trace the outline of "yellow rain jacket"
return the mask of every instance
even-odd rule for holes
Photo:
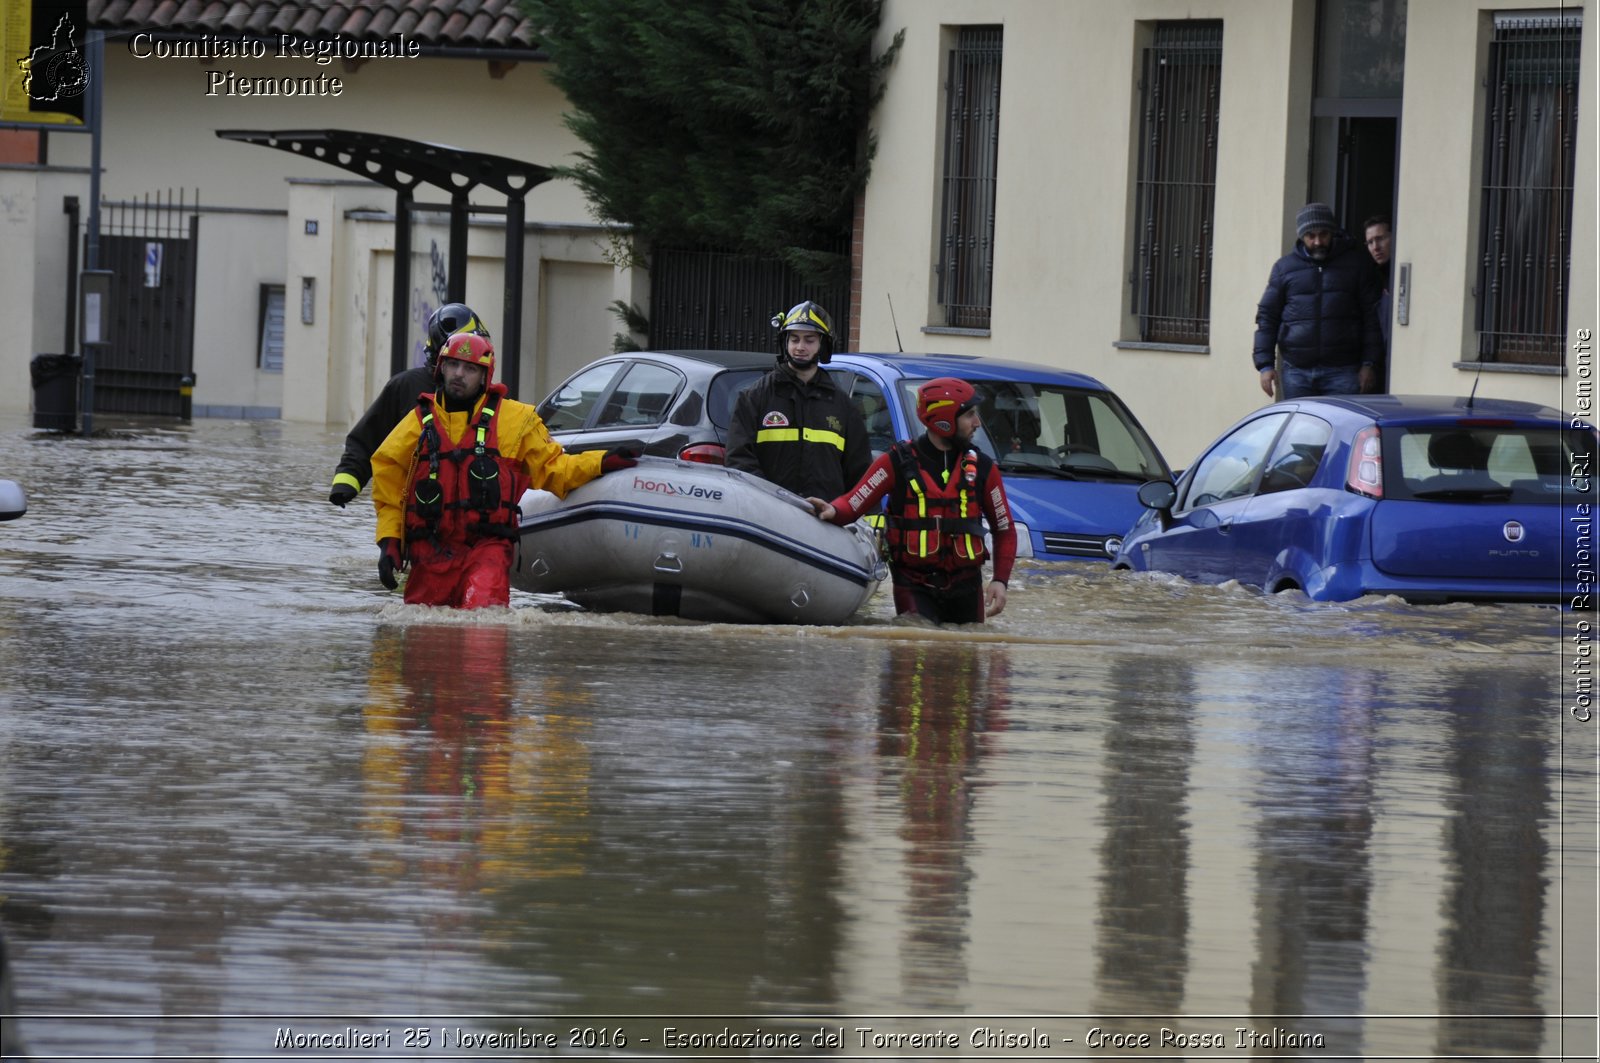
[[[523,464],[530,478],[530,486],[564,497],[570,490],[599,476],[603,452],[598,450],[568,455],[552,437],[533,406],[502,397],[496,417],[500,455]],[[423,420],[415,409],[393,429],[372,458],[371,494],[377,514],[376,543],[388,538],[404,539],[404,517]],[[481,396],[471,411],[446,411],[436,406],[434,414],[439,431],[460,446],[485,398]]]

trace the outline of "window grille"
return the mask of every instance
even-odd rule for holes
[[[276,373],[283,372],[284,331],[286,290],[284,285],[261,285],[260,292],[259,333],[257,366],[262,371]]]
[[[1216,20],[1164,21],[1157,25],[1153,43],[1143,54],[1141,134],[1136,186],[1136,262],[1132,280],[1134,308],[1142,341],[1200,345],[1208,343],[1223,23]]]
[[[1479,357],[1482,361],[1560,366],[1564,363],[1578,102],[1580,11],[1531,12],[1497,15],[1489,53],[1476,315]]]
[[[946,327],[986,329],[990,327],[1003,29],[998,26],[960,27],[955,46],[948,54],[940,259],[938,269],[938,302],[943,307]]]

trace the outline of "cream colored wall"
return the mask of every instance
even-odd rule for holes
[[[578,305],[609,305],[613,282],[613,270],[600,264],[546,261],[541,270],[540,300],[540,347],[546,353],[536,387],[526,393],[530,399],[541,398],[574,371],[591,361],[611,353],[613,335],[623,327],[610,315],[563,313],[563,308]]]
[[[217,61],[209,66],[196,59],[132,59],[126,47],[107,44],[103,193],[114,200],[165,188],[198,187],[205,204],[285,208],[288,197],[285,177],[348,178],[355,176],[333,166],[278,150],[217,139],[216,130],[348,129],[436,143],[548,165],[568,163],[581,144],[560,120],[566,100],[548,81],[548,64],[521,63],[497,81],[484,61],[460,59],[371,60],[350,72],[338,61],[322,68],[306,60]],[[340,97],[207,97],[206,73],[214,69],[234,69],[241,77],[337,75],[345,84]],[[580,192],[571,182],[557,181],[536,187],[527,198],[529,219],[584,221],[589,217]],[[49,140],[52,164],[88,165],[89,145],[86,135],[53,134]],[[422,185],[416,198],[445,200],[445,194]],[[486,191],[473,195],[473,202],[498,203],[504,198]]]
[[[250,416],[274,415],[282,403],[282,374],[259,369],[259,305],[262,285],[284,283],[285,251],[281,213],[215,213],[202,214],[199,224],[193,369],[196,379],[196,405],[212,406],[211,415]],[[298,290],[286,294],[286,314],[298,315]]]
[[[9,342],[0,346],[0,412],[25,413],[31,409],[32,395],[30,364],[35,353],[60,353],[77,347],[76,339],[64,336],[67,301],[74,297],[67,280],[68,219],[62,208],[63,196],[76,195],[87,211],[88,173],[23,166],[0,166],[0,247],[6,250],[0,257],[0,319],[15,323]]]
[[[1473,296],[1477,275],[1484,94],[1481,84],[1494,11],[1545,10],[1555,5],[1517,1],[1409,0],[1406,79],[1396,223],[1396,267],[1409,262],[1412,280],[1409,324],[1394,326],[1392,348],[1393,391],[1470,393],[1476,378],[1478,395],[1544,402],[1561,408],[1572,392],[1572,377],[1490,367],[1477,375],[1475,364],[1458,368],[1452,363],[1476,362]],[[1596,326],[1596,152],[1594,32],[1600,28],[1594,0],[1582,4],[1585,35],[1580,61],[1580,103],[1573,212],[1568,332]],[[1568,373],[1574,369],[1569,343]]]
[[[124,44],[107,46],[102,192],[109,200],[132,199],[161,190],[198,189],[204,206],[289,211],[265,223],[233,214],[202,213],[196,320],[196,409],[280,411],[285,418],[342,424],[354,420],[388,377],[393,193],[334,166],[275,149],[220,140],[216,130],[350,129],[439,143],[550,166],[570,162],[580,144],[561,121],[566,100],[547,80],[547,64],[521,63],[496,80],[483,60],[373,60],[349,71],[341,61],[322,67],[305,60],[222,61],[209,65],[193,59],[134,59]],[[207,97],[207,72],[231,68],[241,76],[337,76],[345,83],[340,97]],[[471,230],[467,298],[485,316],[498,321],[503,296],[501,227],[493,216]],[[284,283],[287,314],[284,374],[264,374],[255,369],[260,283]],[[529,225],[588,225],[590,213],[576,185],[557,179],[534,188],[524,200]],[[444,215],[417,214],[412,308],[425,322],[431,279],[429,242],[449,248]],[[51,163],[88,165],[89,137],[54,133],[48,142]],[[300,278],[317,276],[319,312],[313,326],[300,325]],[[388,215],[365,229],[344,227],[342,214],[362,209]],[[447,192],[422,184],[414,193],[419,204],[446,204]],[[537,303],[537,256],[527,258],[528,303]],[[473,205],[500,206],[505,197],[481,188],[469,197]],[[320,218],[319,237],[302,232],[307,217]],[[525,358],[534,362],[532,331],[523,329]],[[12,292],[0,305],[28,306]],[[327,195],[305,193],[317,183]]]
[[[1305,123],[1293,119],[1309,110],[1309,79],[1300,73],[1311,50],[1312,0],[1214,0],[1192,3],[1139,0],[1116,4],[1051,0],[889,0],[882,23],[884,38],[903,27],[907,35],[874,121],[879,148],[867,194],[863,270],[862,350],[895,349],[886,291],[892,297],[907,347],[1030,361],[1090,373],[1121,394],[1174,462],[1181,464],[1222,426],[1263,401],[1250,360],[1254,309],[1271,262],[1283,252],[1305,181]],[[1129,226],[1138,124],[1139,22],[1167,18],[1225,19],[1210,354],[1118,349],[1112,344],[1136,337],[1128,314]],[[939,151],[944,54],[940,26],[995,23],[1005,26],[1001,105],[992,328],[986,338],[913,330],[936,320],[932,274],[938,259]]]
[[[287,244],[287,311],[282,415],[285,419],[344,425],[355,422],[392,375],[390,345],[394,256],[393,193],[375,185],[350,181],[298,180],[291,182]],[[525,232],[522,336],[518,396],[529,403],[540,399],[574,357],[579,365],[610,351],[612,299],[640,300],[636,272],[612,265],[614,230],[592,225],[531,225]],[[449,238],[446,215],[417,214],[413,223],[411,282],[407,307],[408,365],[422,364],[428,316],[448,298],[435,287],[433,261],[448,256]],[[498,218],[469,224],[467,278],[468,300],[495,337],[504,337],[504,233]],[[301,278],[317,281],[313,324],[301,322]],[[305,233],[307,220],[318,223],[315,236]]]
[[[1294,243],[1294,215],[1306,197],[1315,20],[1315,0],[1131,0],[1116,4],[1079,0],[887,0],[880,41],[904,28],[906,37],[873,121],[879,145],[865,202],[861,349],[892,350],[896,340],[884,291],[892,297],[906,348],[1021,359],[1091,373],[1127,400],[1174,464],[1184,466],[1229,422],[1266,402],[1251,363],[1255,310],[1272,263]],[[1412,324],[1395,330],[1396,389],[1465,394],[1473,375],[1451,366],[1473,347],[1471,314],[1481,114],[1465,101],[1482,99],[1480,52],[1488,11],[1545,4],[1410,0],[1406,84],[1397,208],[1401,260],[1413,263]],[[1137,348],[1129,301],[1142,21],[1221,17],[1224,27],[1209,349],[1203,354]],[[994,263],[993,324],[987,338],[915,330],[933,321],[945,53],[941,27],[1000,23],[1005,26]],[[1595,321],[1595,122],[1586,119],[1577,150],[1571,328]],[[1554,401],[1560,378],[1485,371],[1478,393]],[[1596,97],[1592,47],[1585,47],[1581,77],[1586,102]],[[1589,37],[1596,28],[1592,0],[1584,6]]]

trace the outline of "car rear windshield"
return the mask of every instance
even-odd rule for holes
[[[718,428],[725,431],[730,426],[732,410],[740,392],[763,376],[767,370],[758,368],[723,371],[712,379],[707,398],[707,405],[712,423]]]
[[[1383,430],[1384,493],[1387,498],[1424,500],[1549,503],[1594,499],[1596,435],[1592,429],[1574,429],[1555,425],[1541,426],[1505,425],[1464,422],[1436,425],[1387,427]]]

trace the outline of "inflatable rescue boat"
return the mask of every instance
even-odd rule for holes
[[[512,585],[527,592],[560,593],[585,608],[600,612],[623,611],[719,622],[841,624],[867,601],[885,574],[873,532],[863,523],[841,528],[816,519],[803,499],[761,479],[726,467],[646,457],[636,467],[607,474],[570,492],[564,500],[542,491],[527,491],[522,500],[520,556],[512,571]]]

